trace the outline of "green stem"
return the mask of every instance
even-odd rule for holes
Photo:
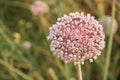
[[[112,16],[111,29],[109,40],[108,45],[106,59],[105,70],[104,71],[103,80],[107,80],[108,72],[109,67],[110,63],[110,59],[112,47],[113,39],[113,22],[115,15],[115,0],[113,0],[112,9]]]
[[[69,71],[69,65],[67,64],[65,64],[65,74],[66,80],[70,80]]]
[[[58,80],[58,78],[53,69],[51,68],[49,68],[48,71],[52,79],[53,80]]]
[[[99,17],[104,16],[105,13],[104,8],[104,0],[98,0],[99,4],[98,2],[98,13]]]
[[[82,76],[81,65],[80,61],[78,61],[78,76],[79,80],[82,80]]]

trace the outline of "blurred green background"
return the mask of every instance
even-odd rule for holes
[[[50,41],[46,40],[49,33],[49,27],[51,27],[56,21],[58,17],[62,17],[64,13],[65,14],[69,14],[68,13],[77,11],[80,12],[89,13],[94,16],[98,19],[103,16],[107,15],[111,16],[112,6],[112,0],[41,0],[47,4],[49,10],[45,13],[43,14],[33,15],[31,12],[31,5],[36,1],[34,0],[0,0],[0,80],[78,80],[77,74],[77,70],[73,63],[70,63],[66,65],[51,52],[49,48]],[[117,20],[118,26],[117,31],[114,35],[113,42],[112,51],[109,70],[108,75],[108,80],[120,80],[120,0],[116,0],[115,5],[116,10],[115,13],[115,19]],[[82,65],[83,80],[102,80],[103,72],[105,64],[106,54],[106,50],[109,36],[106,36],[106,47],[103,51],[101,56],[96,60],[93,63],[89,63],[87,60],[84,65]]]

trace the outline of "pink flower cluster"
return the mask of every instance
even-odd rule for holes
[[[48,6],[45,2],[41,1],[37,1],[39,0],[35,1],[31,7],[31,11],[33,15],[37,15],[46,13],[47,11],[48,13]]]
[[[55,24],[51,27],[50,28],[50,32],[48,38],[48,40],[51,40],[51,44],[50,47],[51,51],[59,57],[66,63],[71,62],[75,62],[73,63],[77,64],[79,60],[83,65],[85,60],[90,60],[88,61],[93,62],[93,59],[96,59],[100,54],[101,56],[101,50],[105,47],[105,43],[104,39],[105,37],[103,32],[103,28],[94,17],[89,14],[86,15],[86,16],[82,13],[76,12],[74,13],[70,13],[69,15],[65,15],[57,20],[56,24]]]

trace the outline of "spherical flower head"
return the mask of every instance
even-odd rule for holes
[[[100,23],[102,24],[104,32],[106,36],[110,36],[111,28],[112,17],[110,16],[102,16],[99,20]],[[118,24],[116,19],[114,19],[113,22],[113,34],[115,34],[116,33],[118,28]]]
[[[41,1],[37,1],[39,0],[35,1],[31,7],[31,11],[33,15],[37,15],[46,13],[47,11],[48,13],[48,6],[45,2]]]
[[[105,47],[105,43],[104,39],[105,37],[103,32],[103,28],[101,24],[99,24],[97,20],[92,16],[89,14],[86,15],[86,16],[82,13],[76,12],[74,13],[70,13],[69,15],[65,15],[57,20],[56,24],[52,25],[52,27],[50,27],[50,32],[48,38],[48,40],[51,40],[51,44],[50,47],[51,51],[64,61],[66,63],[71,62],[75,62],[73,63],[77,64],[79,60],[83,65],[85,60],[90,60],[88,61],[93,62],[93,59],[96,59],[100,54],[101,56],[101,50]]]

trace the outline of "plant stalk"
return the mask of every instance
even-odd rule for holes
[[[80,61],[78,61],[78,76],[79,80],[83,80],[82,77],[81,65]]]
[[[69,65],[67,64],[65,64],[65,74],[66,80],[70,80],[69,68]]]
[[[113,22],[115,15],[115,0],[113,0],[112,9],[112,17],[111,26],[111,30],[108,44],[107,51],[106,60],[104,73],[103,78],[103,80],[107,80],[108,72],[110,63],[110,59],[112,47],[113,39],[113,31],[114,25],[113,27]]]

